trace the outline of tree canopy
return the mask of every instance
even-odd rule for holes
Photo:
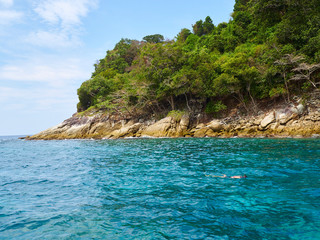
[[[157,34],[153,34],[155,35],[149,35],[144,37],[143,40],[149,43],[159,43],[164,41],[164,39],[163,35]]]
[[[163,36],[159,34],[145,36],[142,41],[126,39],[121,39],[112,50],[107,51],[105,58],[101,59],[96,63],[92,78],[84,82],[78,90],[79,102],[78,109],[79,113],[91,107],[126,111],[132,114],[143,112],[155,113],[164,110],[186,109],[190,111],[194,108],[202,108],[208,113],[226,108],[222,103],[229,98],[234,98],[249,111],[248,105],[255,106],[256,101],[263,98],[284,97],[288,102],[293,94],[302,94],[313,88],[319,88],[320,34],[320,0],[236,0],[231,20],[227,23],[221,23],[215,26],[209,16],[202,20],[197,21],[192,27],[192,31],[186,28],[182,29],[174,40],[164,40]]]

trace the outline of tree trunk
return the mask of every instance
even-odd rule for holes
[[[285,85],[287,92],[287,103],[291,102],[290,101],[290,95],[288,85],[286,78],[286,74],[284,73],[283,77],[284,79]]]
[[[186,100],[186,104],[188,108],[189,112],[191,112],[191,109],[188,102],[187,94],[185,93],[184,93]]]
[[[257,105],[254,99],[251,94],[251,83],[249,83],[249,86],[248,84],[247,89],[249,96],[251,99],[253,105],[253,109],[254,113],[256,113],[258,109],[257,110]]]
[[[243,106],[248,113],[249,113],[249,110],[245,102],[243,95],[239,92],[237,92],[237,94],[239,98],[238,99],[235,95],[235,98],[241,103],[242,103]]]
[[[169,99],[166,100],[168,101],[170,105],[172,110],[175,110],[174,97],[171,95]]]

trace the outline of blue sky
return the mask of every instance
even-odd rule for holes
[[[215,24],[229,20],[233,9],[234,0],[200,0],[196,1],[186,0],[168,0],[156,1],[146,0],[130,1],[92,0],[0,0],[0,135],[10,135],[33,134],[60,123],[76,112],[77,96],[77,90],[82,82],[90,78],[96,60],[103,58],[107,50],[113,49],[114,45],[122,38],[127,38],[141,40],[144,36],[152,34],[161,34],[172,40],[182,28],[192,29],[192,25],[198,20],[210,16]]]

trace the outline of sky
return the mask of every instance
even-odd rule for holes
[[[99,59],[104,58],[107,50],[113,49],[116,43],[122,38],[141,40],[145,36],[153,34],[161,34],[167,39],[174,39],[183,27],[192,30],[192,24],[210,15],[215,25],[224,22],[228,22],[234,6],[234,0],[164,0],[160,1],[144,0],[129,1],[101,0],[0,0],[0,136],[9,135],[32,135],[62,122],[76,112],[77,99],[77,90],[83,82],[89,79],[94,69],[93,64]]]

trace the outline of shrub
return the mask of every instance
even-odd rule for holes
[[[182,118],[184,114],[185,116],[186,112],[184,111],[177,110],[174,110],[170,111],[167,115],[167,117],[171,117],[176,121],[180,121]]]
[[[210,101],[206,106],[205,111],[205,112],[209,114],[212,113],[216,113],[221,111],[227,109],[227,106],[222,103],[221,101],[215,102]]]

